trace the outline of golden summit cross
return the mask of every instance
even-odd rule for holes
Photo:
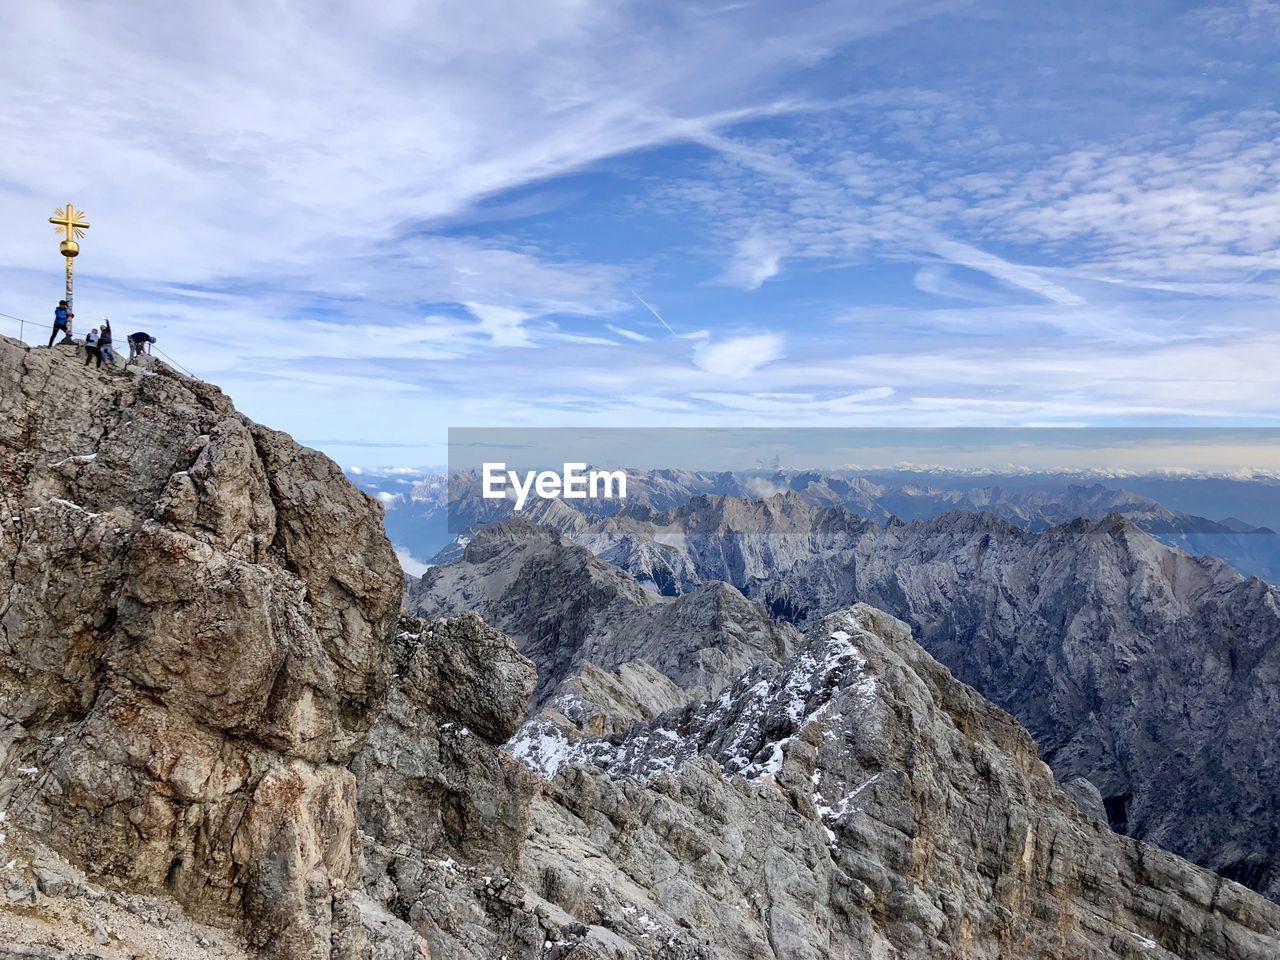
[[[90,226],[83,211],[78,212],[70,202],[64,208],[58,207],[48,221],[55,226],[56,231],[64,234],[64,238],[60,244],[60,251],[65,258],[66,274],[65,296],[68,312],[73,312],[73,262],[79,251],[78,239],[83,238],[85,232]]]
[[[65,208],[60,207],[55,210],[55,215],[49,218],[49,222],[55,225],[56,231],[65,233],[65,241],[73,241],[84,237],[84,232],[91,226],[84,218],[84,211],[77,211],[72,204],[68,203]]]

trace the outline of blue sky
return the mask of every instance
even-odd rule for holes
[[[0,312],[45,320],[60,291],[61,265],[47,216],[70,198],[93,222],[76,269],[78,314],[154,333],[168,356],[229,392],[243,411],[351,464],[441,463],[447,426],[791,426],[1277,425],[1280,414],[1280,112],[1280,3],[767,3],[473,2],[101,4],[53,0],[6,9],[1,34]]]

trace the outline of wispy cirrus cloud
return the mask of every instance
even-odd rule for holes
[[[1067,153],[1024,175],[1010,177],[1004,190],[975,204],[973,212],[1015,242],[1053,245],[1059,259],[1068,244],[1077,245],[1071,258],[1097,269],[1107,269],[1127,278],[1160,282],[1252,277],[1280,267],[1280,113],[1213,114],[1192,125],[1178,142],[1170,143],[1168,136],[1139,138]]]
[[[1270,49],[1274,4],[1259,0],[1201,8],[1172,23],[1124,5],[1082,14],[997,4],[612,4],[541,0],[517,8],[491,0],[459,6],[401,0],[372,9],[240,1],[199,9],[147,0],[118,9],[53,0],[14,8],[0,42],[0,77],[9,96],[0,123],[0,279],[14,314],[43,316],[59,280],[46,209],[74,198],[94,220],[78,273],[83,308],[156,332],[175,358],[226,387],[249,412],[317,442],[427,442],[444,421],[473,423],[786,422],[1002,423],[1243,418],[1269,422],[1280,409],[1273,316],[1280,303],[1279,122],[1267,94],[1280,80]],[[75,89],[48,82],[46,36],[78,51]]]
[[[309,351],[338,358],[372,328],[390,366],[403,357],[459,359],[482,351],[579,342],[637,342],[634,335],[563,329],[563,317],[616,318],[626,305],[627,264],[496,234],[490,225],[546,216],[577,204],[585,191],[570,189],[503,198],[504,193],[573,173],[608,157],[705,136],[744,119],[782,114],[805,99],[782,82],[850,43],[888,31],[950,6],[943,2],[910,9],[876,0],[853,15],[839,2],[749,5],[623,3],[605,6],[550,0],[517,6],[491,0],[461,6],[405,0],[370,8],[234,1],[194,8],[147,0],[118,9],[53,0],[13,10],[0,43],[0,78],[9,96],[0,129],[6,148],[0,159],[0,278],[9,292],[8,313],[42,316],[57,273],[45,217],[69,192],[93,217],[79,278],[80,304],[145,323],[205,374],[221,378],[249,368],[286,367],[294,352],[273,331],[314,315],[351,330],[307,343]],[[49,82],[49,37],[76,54],[75,84]],[[252,410],[256,386],[245,382],[240,397]]]
[[[1084,299],[1059,284],[1047,279],[1034,269],[1025,265],[1012,262],[966,243],[942,236],[934,235],[926,238],[929,249],[940,257],[952,263],[985,273],[1007,285],[1027,291],[1058,304],[1069,306],[1079,306],[1085,303]]]
[[[764,7],[717,11],[702,5],[671,5],[660,18],[646,3],[588,6],[572,0],[548,0],[517,7],[490,0],[461,6],[405,1],[366,9],[285,3],[267,6],[236,0],[213,7],[184,7],[148,0],[117,11],[58,0],[13,11],[6,33],[0,72],[14,107],[6,112],[3,207],[7,222],[41,224],[47,196],[91,192],[99,266],[117,276],[190,280],[285,274],[322,284],[326,277],[309,269],[318,256],[361,253],[394,259],[404,227],[462,216],[483,199],[506,189],[572,171],[603,157],[698,135],[726,122],[774,110],[788,97],[777,81],[843,44],[917,19],[922,13],[879,2],[850,18],[838,3],[813,3],[783,19]],[[47,81],[47,36],[77,53],[77,79],[72,89]],[[31,234],[17,229],[0,238],[0,252],[10,264],[32,266],[44,263]],[[749,43],[767,21],[771,43]]]
[[[636,331],[620,327],[613,324],[606,324],[605,328],[615,335],[634,342],[650,342],[652,338]]]

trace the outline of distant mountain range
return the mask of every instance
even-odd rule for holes
[[[840,505],[859,517],[883,523],[895,518],[907,521],[928,519],[956,509],[991,512],[1023,530],[1035,532],[1079,518],[1097,521],[1112,513],[1121,514],[1160,541],[1192,554],[1217,556],[1243,572],[1280,584],[1280,538],[1272,528],[1280,526],[1280,484],[1270,478],[1172,477],[1159,474],[1080,480],[1070,475],[1018,473],[1005,476],[910,471],[865,475],[842,471],[757,471],[711,472],[658,470],[631,473],[627,501],[538,501],[525,508],[524,517],[562,532],[578,531],[594,521],[616,514],[642,519],[705,494],[755,499],[790,491],[812,506]],[[513,517],[511,502],[482,499],[476,474],[454,476],[452,505],[447,478],[441,474],[415,475],[408,470],[350,473],[352,479],[383,502],[388,533],[407,566],[420,573],[424,563],[446,561],[457,554],[449,547],[485,524]]]

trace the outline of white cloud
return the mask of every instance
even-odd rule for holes
[[[935,235],[929,238],[928,243],[933,252],[954,263],[983,272],[1010,286],[1026,290],[1053,302],[1070,306],[1084,305],[1085,301],[1076,294],[1058,284],[1046,279],[1032,268],[1011,262],[963,242]]]
[[[1239,43],[1268,43],[1273,45],[1280,41],[1280,3],[1275,0],[1245,0],[1245,2],[1200,7],[1184,15],[1184,19],[1191,24],[1193,29],[1203,30],[1216,37]]]
[[[420,578],[431,568],[432,564],[421,560],[410,553],[406,547],[395,546],[394,551],[404,573],[411,577]]]
[[[925,264],[916,271],[913,281],[915,287],[923,292],[944,298],[991,304],[1003,302],[1004,298],[997,296],[993,292],[956,279],[946,267],[935,264]]]
[[[77,297],[157,333],[166,352],[193,371],[234,388],[238,402],[299,430],[325,404],[363,389],[376,411],[447,384],[456,391],[477,390],[475,377],[450,364],[496,347],[597,348],[605,338],[550,322],[553,316],[618,318],[632,270],[485,231],[487,239],[461,234],[457,227],[537,215],[575,198],[553,189],[513,200],[503,192],[581,169],[603,158],[681,140],[697,141],[725,125],[800,107],[787,80],[845,44],[929,16],[944,4],[908,9],[888,0],[872,0],[854,16],[839,2],[767,3],[728,8],[690,2],[656,11],[641,0],[605,5],[553,0],[518,5],[492,0],[456,5],[399,0],[364,8],[230,0],[211,6],[143,0],[117,8],[54,0],[7,10],[0,38],[0,81],[10,106],[0,116],[0,277],[7,313],[44,319],[61,270],[47,215],[68,198],[87,209],[92,225],[78,266]],[[48,82],[48,37],[76,53],[75,82]],[[297,410],[277,399],[282,381],[293,387]]]
[[[494,346],[511,347],[523,347],[532,346],[532,342],[522,325],[530,316],[526,312],[493,305],[468,302],[464,305],[480,322],[480,328],[487,335]]]
[[[615,334],[628,340],[635,342],[649,342],[652,338],[638,332],[619,327],[613,324],[606,324],[606,328]]]
[[[638,294],[634,289],[630,291],[635,298],[661,325],[666,331],[674,336],[676,332],[667,322],[655,307]]]
[[[865,412],[868,403],[889,398],[896,392],[890,387],[876,387],[851,394],[815,399],[811,394],[797,393],[770,393],[734,394],[719,392],[704,392],[693,395],[728,408],[744,412],[778,414],[792,416],[805,416],[819,413],[834,414]]]
[[[775,334],[758,334],[730,338],[719,342],[709,339],[697,346],[694,352],[694,361],[697,366],[710,373],[731,378],[745,377],[764,365],[784,356],[783,339]]]
[[[1242,280],[1280,267],[1280,116],[1260,112],[1208,115],[1185,128],[1156,137],[1148,135],[1067,152],[1030,171],[1009,174],[1002,190],[975,203],[970,213],[1016,242],[1054,245],[1059,252],[1067,242],[1084,244],[1074,259],[1100,273],[1106,271],[1117,277],[1172,282]]]
[[[783,257],[789,252],[789,246],[783,238],[755,233],[739,240],[735,245],[732,257],[721,275],[721,282],[748,290],[758,289],[765,282],[779,273]]]
[[[548,335],[549,339],[567,343],[594,345],[611,347],[618,346],[617,341],[604,337],[566,333],[557,331]]]
[[[813,87],[839,93],[857,62],[857,88],[823,113],[789,79],[850,41],[938,8],[832,3],[717,5],[478,0],[461,6],[396,0],[367,9],[236,0],[204,7],[142,0],[119,7],[51,0],[13,6],[0,39],[0,81],[9,97],[0,121],[0,275],[5,311],[44,319],[61,268],[45,218],[56,203],[84,204],[93,223],[78,270],[82,303],[157,333],[166,353],[227,388],[247,412],[315,442],[428,444],[443,424],[422,410],[447,410],[453,422],[560,424],[650,422],[655,414],[683,422],[1080,422],[1095,418],[1274,417],[1276,405],[1274,326],[1280,221],[1280,119],[1245,107],[1173,125],[1163,119],[1262,96],[1218,73],[1188,99],[1172,97],[1164,61],[1141,89],[1119,87],[1096,125],[1066,87],[1091,77],[1053,70],[1069,97],[1053,100],[1043,78],[984,56],[938,64],[905,63],[887,43],[872,58],[842,57]],[[619,154],[676,141],[708,147],[617,163],[628,209],[643,212],[600,245],[545,214],[618,198],[545,181]],[[1258,1],[1208,17],[1221,37],[1255,33],[1275,20]],[[75,85],[49,83],[47,39],[78,51]],[[913,51],[970,22],[956,19],[913,37]],[[662,304],[650,317],[631,304],[632,285]],[[708,278],[767,294],[746,298],[697,283]],[[786,337],[741,331],[781,327],[770,311],[785,300]],[[916,290],[961,301],[920,310]],[[762,312],[726,315],[716,296]],[[617,253],[628,226],[640,243]],[[1146,63],[1166,56],[1153,36]],[[1052,32],[1028,41],[1076,42]]]
[[[337,258],[372,282],[409,229],[465,215],[480,199],[517,185],[563,173],[617,153],[702,134],[729,120],[778,109],[778,79],[843,43],[920,17],[889,2],[871,4],[851,18],[840,4],[813,3],[800,10],[764,5],[715,13],[694,3],[671,8],[659,19],[645,2],[600,5],[558,0],[513,5],[497,0],[454,5],[403,0],[370,8],[228,1],[205,7],[144,0],[119,8],[55,0],[9,11],[0,51],[0,81],[11,105],[0,124],[6,148],[0,160],[0,220],[29,226],[0,237],[0,261],[37,268],[48,261],[47,207],[71,192],[95,223],[85,248],[100,269],[119,277],[208,282],[234,277],[331,279],[310,265]],[[77,53],[74,84],[48,83],[47,38]],[[767,24],[769,43],[755,42]]]
[[[777,274],[781,259],[849,266],[894,259],[923,265],[915,281],[922,290],[983,301],[983,290],[968,291],[941,272],[936,259],[986,273],[1010,289],[1063,305],[1086,307],[1090,285],[1102,282],[1146,283],[1150,289],[1193,283],[1210,296],[1256,295],[1256,281],[1280,269],[1280,116],[1265,110],[1222,111],[1175,128],[1092,141],[1049,154],[993,133],[985,139],[963,95],[891,90],[852,100],[839,112],[792,135],[706,135],[701,141],[719,153],[703,177],[668,184],[657,198],[679,209],[702,208],[707,215],[706,230],[736,252],[722,279],[750,288]],[[889,162],[888,154],[905,136],[913,149]],[[772,247],[768,239],[782,237],[786,246]],[[1017,258],[992,252],[1017,249]]]

